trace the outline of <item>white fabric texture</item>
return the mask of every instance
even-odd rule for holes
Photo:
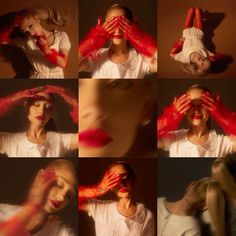
[[[137,204],[137,210],[136,215],[132,218],[128,218],[120,214],[117,209],[117,201],[89,200],[88,203],[88,215],[92,216],[95,222],[96,236],[155,236],[155,227],[154,218],[151,212],[141,204]]]
[[[157,207],[158,205],[158,217],[157,222],[158,236],[201,236],[201,232],[200,227],[198,222],[194,216],[181,216],[173,214],[172,214],[167,210],[165,205],[166,199],[164,198],[158,198]]]
[[[27,57],[33,68],[33,70],[30,76],[30,79],[57,79],[64,78],[64,73],[62,68],[52,63],[45,57],[36,44],[36,42],[33,38],[28,40],[16,40],[16,42],[17,46],[21,48],[25,53]],[[53,49],[59,52],[63,49],[70,50],[71,44],[67,34],[65,32],[61,31],[54,31],[54,35],[55,39],[53,44],[48,48]]]
[[[182,51],[178,53],[174,56],[174,59],[183,63],[190,63],[190,56],[193,52],[197,52],[201,54],[202,56],[207,57],[210,55],[212,55],[214,54],[208,51],[203,43],[203,39],[204,35],[203,31],[194,27],[190,27],[192,28],[188,28],[183,31],[183,36],[185,39],[184,43],[183,44]]]
[[[170,137],[166,138],[163,139],[164,149],[165,151],[169,151],[169,157],[216,157],[214,158],[220,157],[224,157],[232,152],[232,141],[227,136],[221,135],[216,134],[215,130],[210,130],[207,142],[203,145],[197,145],[190,142],[187,135],[188,131],[187,129],[181,129],[181,130],[170,132]]]
[[[129,57],[127,61],[125,63],[121,64],[117,64],[113,62],[109,59],[108,54],[109,49],[107,48],[103,48],[96,52],[96,55],[91,56],[88,60],[89,66],[89,71],[92,72],[92,78],[118,78],[137,79],[141,79],[148,73],[149,69],[150,61],[151,59],[144,56],[138,53],[135,49],[131,48],[129,52]]]
[[[50,216],[48,220],[42,229],[41,229],[36,233],[32,234],[32,236],[75,236],[75,235],[72,230],[67,227],[62,223],[58,217],[54,216]],[[5,221],[13,216],[20,210],[20,207],[15,205],[4,204],[0,204],[0,222],[1,222]]]
[[[29,141],[27,137],[25,132],[21,132],[19,133],[0,133],[0,151],[2,154],[6,154],[10,157],[62,157],[69,149],[70,144],[72,138],[74,134],[71,133],[65,134],[53,132],[47,132],[47,138],[43,144],[36,144]]]

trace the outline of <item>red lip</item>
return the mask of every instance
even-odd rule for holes
[[[124,37],[124,35],[113,35],[113,39],[114,38],[120,39]]]
[[[204,117],[201,115],[194,115],[193,114],[192,119],[202,119]]]
[[[60,205],[59,202],[52,200],[50,200],[51,203],[55,209],[59,208]]]
[[[124,193],[129,192],[128,188],[123,187],[123,188],[120,189],[120,192]]]
[[[80,144],[81,144],[88,147],[94,147],[94,148],[98,147],[102,147],[106,145],[112,141],[113,139],[113,138],[109,136],[106,132],[100,129],[89,129],[91,130],[86,130],[82,132],[79,133],[79,140]]]
[[[43,115],[39,115],[41,116],[36,116],[35,118],[41,121],[43,121],[47,118]]]

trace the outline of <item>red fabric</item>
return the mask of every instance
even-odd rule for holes
[[[183,117],[183,114],[179,113],[175,108],[174,105],[171,105],[171,106],[164,109],[164,113],[158,118],[157,123],[157,134],[158,138],[162,138],[166,136],[167,136],[170,131],[176,130]]]
[[[72,119],[75,124],[78,124],[78,107],[73,107],[73,110],[69,113]]]
[[[231,112],[223,103],[219,102],[218,103],[218,108],[210,112],[212,116],[227,135],[236,135],[236,112]]]
[[[216,53],[213,55],[208,57],[208,58],[211,62],[215,62],[223,60],[226,58],[226,55],[222,53]]]
[[[0,223],[0,232],[1,236],[2,234],[6,236],[30,236],[30,235],[26,228],[21,221],[21,220],[16,217],[13,217],[13,218],[2,223]]]
[[[131,24],[129,29],[125,34],[125,36],[129,41],[133,47],[137,49],[140,53],[146,55],[144,56],[152,57],[157,50],[157,44],[154,38],[148,34],[142,32],[140,28],[136,25],[135,24]]]
[[[180,52],[181,51],[183,46],[184,40],[183,38],[180,38],[177,42],[176,41],[172,47],[172,49],[170,53],[172,54],[176,54]]]
[[[59,58],[57,57],[60,57],[64,59],[67,57],[62,53],[59,52],[54,49],[50,49],[50,52],[46,54],[47,53],[44,53],[45,57],[52,63],[56,65],[58,65],[57,59]],[[66,63],[67,65],[67,62]]]
[[[102,28],[101,24],[98,24],[96,27],[91,29],[91,30],[85,38],[80,42],[79,47],[79,51],[82,57],[86,57],[90,56],[91,53],[103,47],[104,44],[109,40],[110,36],[110,35],[106,30]]]

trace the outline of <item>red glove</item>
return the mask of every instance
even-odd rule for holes
[[[78,124],[78,103],[77,99],[72,96],[74,95],[69,94],[66,90],[65,88],[57,86],[50,85],[46,85],[44,88],[44,92],[50,94],[57,94],[63,98],[68,104],[72,106],[72,111],[69,113],[72,119],[75,124]]]
[[[212,116],[227,135],[236,135],[236,112],[232,112],[221,102],[220,97],[221,96],[213,97],[210,93],[206,92],[202,95],[203,106],[210,111],[210,112]]]
[[[211,62],[215,62],[224,60],[226,57],[226,55],[222,53],[215,53],[214,55],[210,56],[208,56],[208,58]]]
[[[157,136],[158,138],[162,138],[166,136],[171,131],[176,130],[183,117],[183,115],[190,107],[191,100],[189,96],[185,94],[178,98],[177,100],[176,96],[173,103],[171,106],[164,109],[164,113],[158,118],[157,123]]]
[[[180,38],[177,42],[176,41],[172,47],[171,52],[170,50],[170,54],[176,54],[180,52],[182,50],[183,44],[185,40],[184,38]]]
[[[37,96],[37,92],[40,92],[40,88],[32,88],[34,89],[29,89],[18,92],[2,98],[0,98],[0,116],[2,116],[7,112],[9,111],[11,107],[17,104],[21,99],[28,98],[33,98]]]
[[[112,19],[106,22],[102,25],[101,20],[101,18],[98,19],[98,24],[93,28],[91,30],[85,38],[80,42],[79,47],[79,52],[82,57],[86,57],[90,56],[90,54],[96,50],[100,49],[110,38],[112,33],[113,33],[118,26],[118,19],[117,17],[113,17]]]
[[[47,59],[49,61],[53,64],[58,65],[58,57],[61,57],[64,61],[65,59],[65,68],[67,64],[67,58],[64,54],[59,52],[54,49],[50,49],[49,46],[46,36],[47,35],[38,35],[34,38],[36,39],[36,44]]]
[[[120,16],[119,19],[119,26],[124,33],[126,38],[127,38],[134,48],[135,48],[142,54],[149,57],[153,57],[155,53],[157,50],[157,44],[155,40],[149,34],[143,33],[141,29],[139,28],[137,24],[131,23],[123,16]]]

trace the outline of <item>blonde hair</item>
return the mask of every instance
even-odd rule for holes
[[[36,5],[31,7],[23,9],[17,13],[19,14],[18,15],[25,17],[33,16],[33,17],[37,16],[40,20],[44,21],[49,25],[51,25],[59,27],[63,27],[67,24],[67,20],[66,18],[61,16],[61,15],[55,8],[51,7],[47,7]]]
[[[223,192],[220,183],[216,181],[211,178],[206,177],[199,180],[194,184],[196,184],[194,189],[196,193],[199,193],[203,198],[205,200],[206,206],[208,210],[211,222],[211,223],[214,233],[215,236],[225,236],[225,220],[224,211],[225,205]]]
[[[207,76],[205,75],[209,74],[211,66],[211,63],[209,63],[209,67],[205,70],[198,71],[195,65],[190,63],[184,63],[181,68],[182,73],[191,75],[201,77]]]
[[[236,158],[232,157],[227,157],[229,158],[220,158],[215,161],[212,166],[212,177],[218,181],[221,185],[223,190],[232,197],[235,198],[236,198],[236,183],[234,179],[234,176],[236,176]]]

